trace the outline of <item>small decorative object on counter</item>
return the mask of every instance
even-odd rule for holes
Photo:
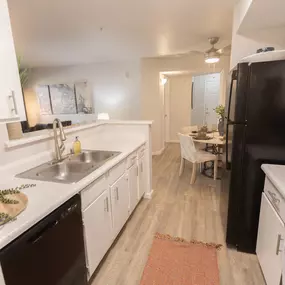
[[[222,136],[224,135],[224,123],[225,107],[222,105],[218,105],[220,106],[217,106],[214,110],[220,118],[219,119],[218,127],[219,135]]]
[[[208,129],[206,125],[205,125],[201,127],[200,126],[198,130],[198,134],[196,138],[197,139],[203,139],[207,138],[207,133]]]
[[[82,153],[81,152],[81,143],[78,138],[78,137],[77,135],[73,144],[73,151],[75,155],[78,154]]]
[[[0,191],[0,225],[2,225],[10,221],[16,220],[14,218],[18,215],[27,207],[28,199],[26,195],[19,191],[27,188],[34,187],[37,185],[35,184],[24,184],[19,187],[12,188],[1,190]]]
[[[11,123],[7,123],[7,128],[9,140],[20,139],[23,137],[22,129],[21,124],[20,122],[13,122]]]

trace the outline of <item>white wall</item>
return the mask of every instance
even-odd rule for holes
[[[254,40],[239,33],[239,28],[241,23],[249,9],[253,1],[251,0],[240,0],[235,6],[234,13],[233,26],[232,39],[232,43],[231,60],[230,67],[231,69],[236,66],[240,59],[244,57],[255,53],[258,48],[269,46],[273,46],[278,49],[282,47],[271,42],[265,41],[259,40],[261,41]]]
[[[191,116],[191,99],[192,93],[191,95],[192,83],[192,75],[182,75],[180,76],[174,76],[169,78],[169,100],[170,112],[169,116],[170,116],[169,120],[170,124],[170,141],[178,141],[177,134],[180,131],[181,127],[186,126],[191,124],[190,120]]]
[[[96,115],[102,112],[110,113],[110,119],[120,119],[125,120],[140,119],[140,62],[107,62],[105,63],[88,64],[84,65],[48,68],[36,68],[32,70],[29,84],[31,88],[38,84],[67,83],[86,81],[92,86],[94,110]],[[45,116],[43,120],[48,121],[54,118]]]
[[[185,57],[173,58],[142,59],[141,64],[141,72],[142,79],[141,83],[142,89],[141,93],[142,111],[142,119],[153,120],[154,122],[152,126],[152,144],[154,153],[162,150],[164,146],[164,110],[162,94],[160,88],[160,73],[168,71],[190,71],[192,75],[206,73],[221,72],[223,69],[227,75],[229,70],[230,56],[222,56],[220,62],[213,66],[214,65],[205,64],[203,55],[190,55]],[[226,85],[227,76],[223,76],[223,86]],[[223,98],[224,101],[224,94],[220,94]],[[223,88],[224,92],[225,88]]]

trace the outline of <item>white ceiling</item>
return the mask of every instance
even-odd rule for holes
[[[30,67],[39,66],[67,65],[83,63],[137,59],[143,57],[153,57],[186,52],[190,50],[205,50],[210,47],[206,39],[210,36],[220,36],[221,40],[217,47],[223,47],[231,42],[232,19],[233,7],[236,0],[144,0],[140,1],[132,0],[24,0],[8,0],[14,37],[17,53],[22,56],[23,62]]]

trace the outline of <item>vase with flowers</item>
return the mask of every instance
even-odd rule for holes
[[[224,121],[225,111],[225,107],[222,105],[218,105],[214,110],[219,117],[219,121],[218,126],[219,135],[222,136],[224,135]]]

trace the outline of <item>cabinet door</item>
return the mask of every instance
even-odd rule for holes
[[[259,228],[258,233],[256,253],[264,275],[267,285],[279,285],[280,283],[282,264],[282,253],[284,245],[284,240],[285,236],[284,225],[280,218],[272,206],[264,193],[263,193],[260,213]]]
[[[129,206],[130,213],[133,211],[136,206],[138,202],[138,165],[136,164],[129,169],[129,173],[128,177],[129,181],[129,197],[130,201]]]
[[[115,183],[111,188],[112,211],[113,217],[113,224],[114,236],[116,236],[120,231],[124,225],[128,218],[129,214],[129,194],[127,177],[124,175],[115,182]]]
[[[146,191],[146,186],[147,178],[146,174],[147,172],[146,165],[146,161],[145,157],[147,156],[143,155],[139,160],[139,187],[138,196],[138,200],[140,200]]]
[[[0,36],[1,40],[0,51],[0,79],[1,77],[0,86],[0,120],[6,120],[18,118],[24,120],[26,119],[22,92],[19,75],[16,56],[10,21],[9,13],[8,9],[7,0],[0,0]]]
[[[111,208],[109,197],[109,191],[105,190],[83,213],[83,218],[85,237],[86,248],[88,269],[89,273],[89,277],[91,276],[109,248],[113,240],[112,231]]]

